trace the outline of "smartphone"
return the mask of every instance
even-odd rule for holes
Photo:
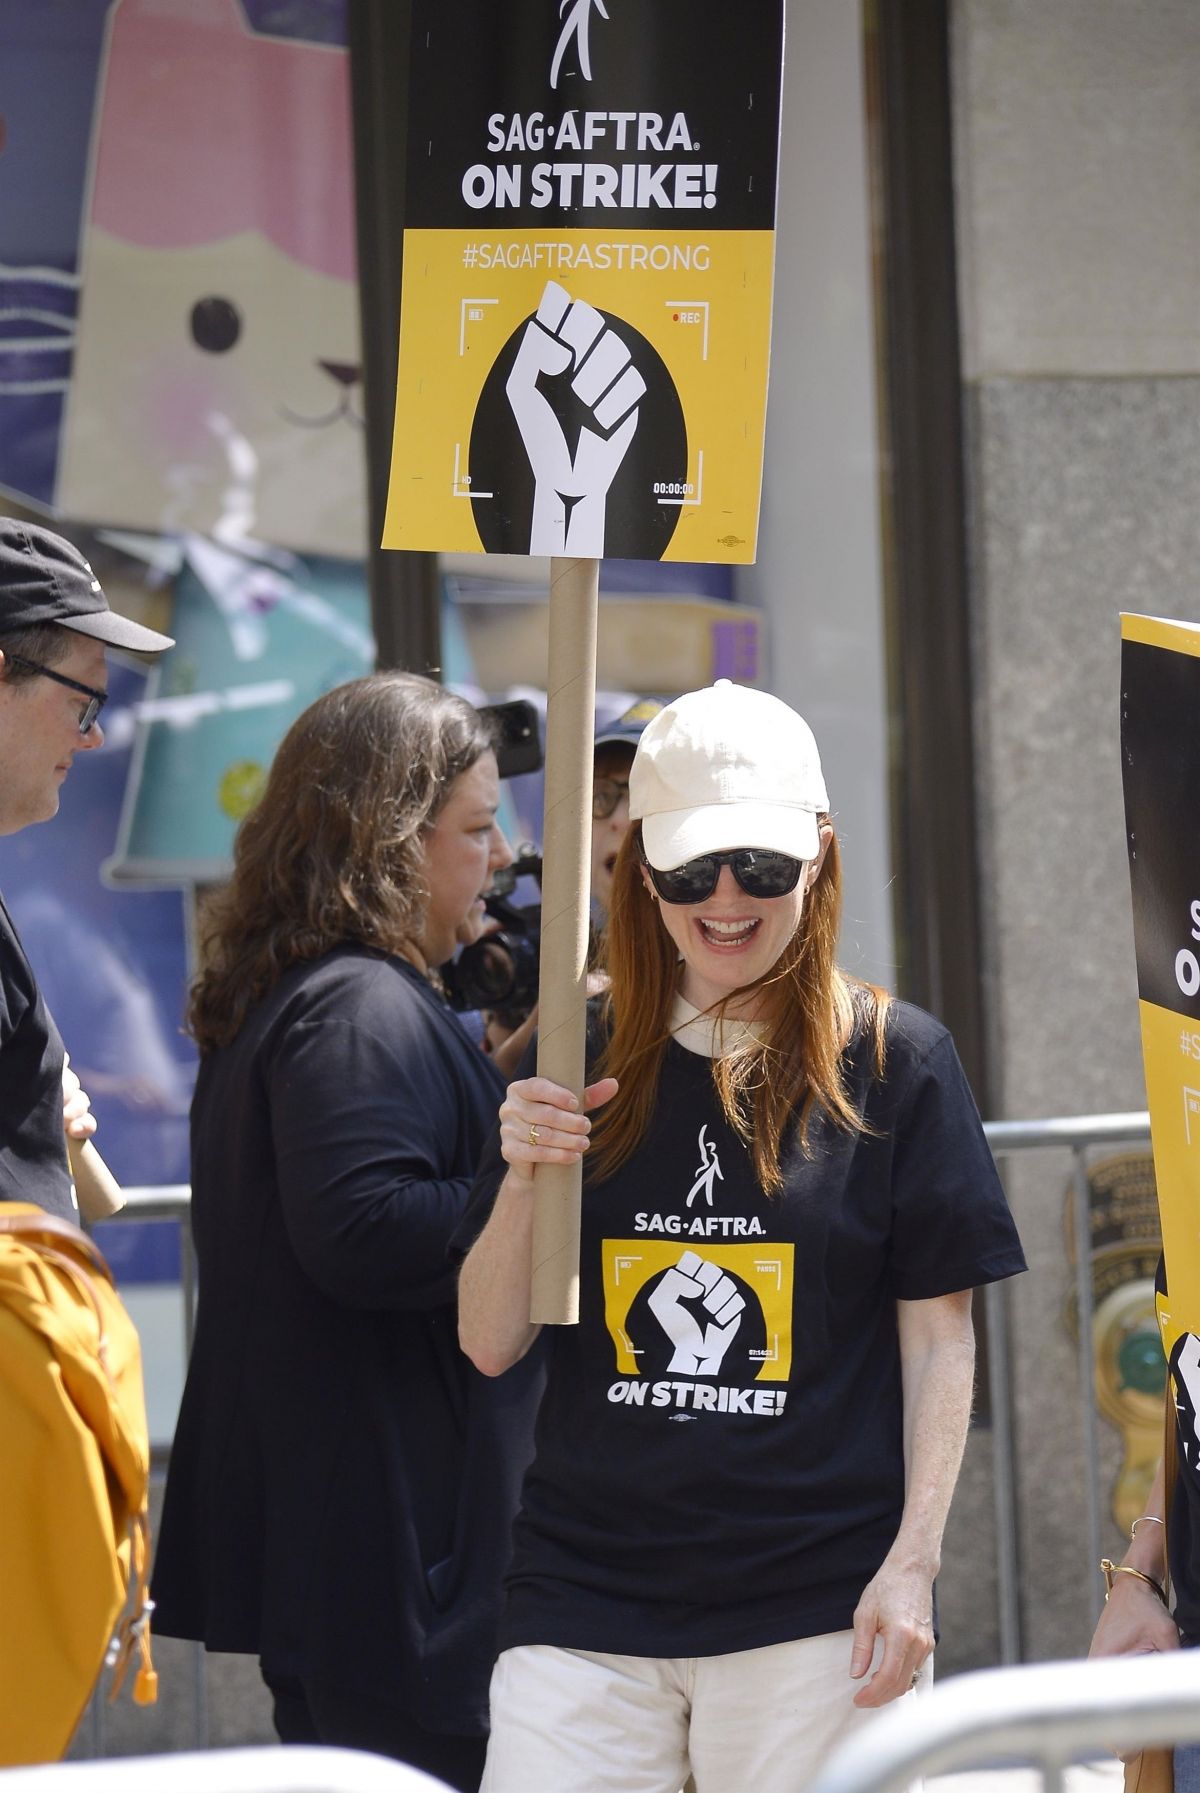
[[[538,709],[530,700],[513,700],[480,707],[480,713],[492,721],[496,738],[495,748],[500,778],[507,778],[540,770],[543,764],[543,755],[540,742]]]

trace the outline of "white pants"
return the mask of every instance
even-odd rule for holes
[[[521,1646],[501,1653],[491,1682],[491,1733],[481,1793],[678,1793],[690,1773],[697,1793],[802,1793],[835,1745],[880,1709],[854,1707],[853,1696],[865,1683],[848,1677],[853,1635],[848,1631],[713,1657],[665,1659],[574,1651],[548,1646]],[[932,1680],[932,1657],[921,1672],[918,1689]]]

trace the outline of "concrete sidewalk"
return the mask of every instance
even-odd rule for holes
[[[928,1793],[1041,1793],[1043,1783],[1039,1772],[1031,1769],[984,1771],[935,1777],[924,1782]],[[1068,1768],[1064,1777],[1066,1793],[1118,1793],[1123,1785],[1123,1766],[1114,1758],[1108,1761]]]

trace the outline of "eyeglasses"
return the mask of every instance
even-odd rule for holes
[[[597,821],[606,820],[612,816],[622,799],[628,800],[630,782],[601,777],[593,782],[592,809],[593,819]]]
[[[7,655],[8,663],[39,674],[89,699],[80,716],[79,733],[85,737],[95,725],[108,699],[108,694],[59,673],[48,667],[14,655]]]
[[[696,904],[707,900],[716,889],[722,865],[729,865],[740,888],[749,896],[762,899],[784,896],[795,889],[807,862],[773,850],[743,848],[696,857],[666,872],[650,865],[643,850],[642,858],[653,886],[662,900],[671,904]]]

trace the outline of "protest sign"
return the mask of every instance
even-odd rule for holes
[[[551,557],[539,1073],[580,1093],[584,1063],[588,857],[599,557],[745,562],[755,559],[769,350],[784,0],[413,0],[399,360],[393,452],[383,546],[413,550],[529,553]],[[577,1318],[580,1171],[540,1165],[536,1180],[531,1319],[564,1323]]]
[[[1166,1289],[1156,1300],[1164,1348],[1173,1372],[1181,1414],[1190,1408],[1190,1435],[1200,1408],[1200,827],[1200,626],[1137,615],[1122,616],[1121,745],[1143,1055],[1166,1271]]]
[[[755,556],[769,347],[783,19],[782,0],[532,0],[497,7],[493,0],[415,0],[399,373],[385,547],[749,563]]]

